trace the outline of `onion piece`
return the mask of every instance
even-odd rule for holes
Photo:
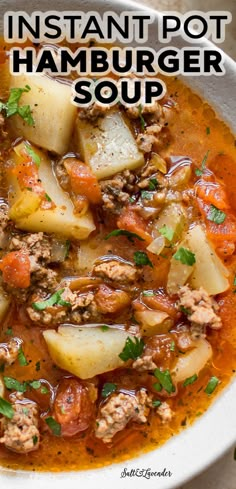
[[[165,243],[166,241],[164,236],[159,236],[151,242],[149,246],[148,245],[147,250],[154,254],[159,255],[163,250],[165,246]]]
[[[141,333],[146,336],[152,336],[158,334],[163,334],[168,332],[173,325],[173,321],[168,314],[162,311],[147,310],[141,311],[135,311],[135,318],[141,326]]]
[[[66,259],[68,252],[68,248],[69,244],[68,240],[62,240],[54,238],[52,242],[51,255],[53,263],[54,262],[64,262],[65,258]]]
[[[200,338],[194,342],[194,348],[188,353],[179,356],[175,365],[171,372],[174,382],[182,382],[186,379],[194,375],[199,373],[199,371],[203,369],[206,364],[210,359],[212,355],[212,348],[210,344],[206,339]]]

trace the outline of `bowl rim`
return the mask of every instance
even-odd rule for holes
[[[232,378],[230,383],[217,397],[205,413],[189,427],[178,434],[157,449],[126,461],[117,463],[97,469],[56,473],[48,472],[17,471],[0,468],[0,482],[7,484],[8,489],[15,489],[16,481],[19,488],[31,489],[33,482],[35,489],[44,489],[45,485],[50,481],[52,489],[64,489],[65,481],[70,480],[71,489],[77,489],[78,483],[86,483],[89,489],[93,487],[95,479],[105,489],[110,489],[111,484],[122,489],[128,487],[133,487],[143,489],[144,480],[148,480],[148,488],[156,488],[158,483],[158,489],[173,489],[185,483],[203,471],[219,458],[235,443],[236,437],[236,380]],[[226,70],[226,79],[219,77],[211,83],[206,79],[209,90],[205,92],[201,80],[189,77],[184,79],[185,83],[204,96],[217,111],[232,128],[236,128],[236,122],[235,113],[232,109],[232,103],[230,95],[227,104],[222,106],[222,96],[225,91],[225,82],[229,87],[229,91],[234,89],[236,70],[236,63],[224,52],[224,58]],[[151,12],[155,17],[155,23],[161,13],[149,7],[136,3],[132,0],[95,0],[91,8],[96,11],[100,3],[106,11],[106,5],[112,6],[112,10],[118,11],[131,10]],[[144,479],[140,477],[131,477],[121,478],[121,473],[124,469],[151,468],[152,471],[159,471],[165,468],[173,473],[173,478],[158,478]],[[212,48],[212,43],[205,38],[199,45]],[[89,3],[85,0],[81,0],[80,5],[81,10]],[[216,85],[220,90],[221,95],[216,97],[215,90]],[[52,0],[48,2],[52,5]]]

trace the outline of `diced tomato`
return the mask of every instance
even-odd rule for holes
[[[63,378],[59,385],[54,403],[54,416],[58,423],[60,423],[62,436],[72,436],[79,432],[86,430],[91,423],[94,413],[94,403],[88,386],[84,385],[78,380],[75,378]]]
[[[4,256],[0,263],[0,269],[2,272],[3,277],[3,281],[12,287],[19,288],[26,288],[30,286],[30,260],[28,254],[22,251],[15,251],[11,252]]]
[[[223,187],[223,186],[216,182],[210,181],[206,182],[206,181],[202,179],[195,185],[196,195],[206,203],[211,204],[215,206],[219,209],[228,209],[229,205],[226,193]]]
[[[98,307],[99,312],[104,314],[113,313],[119,312],[130,304],[131,300],[129,296],[125,291],[119,290],[115,290],[103,284],[99,286],[98,290],[95,295],[95,300]]]
[[[151,309],[158,310],[165,312],[171,317],[175,318],[178,314],[178,312],[176,308],[176,301],[172,300],[161,290],[160,290],[152,296],[143,296],[142,298],[142,302]]]
[[[101,192],[99,184],[95,176],[87,165],[76,159],[67,158],[64,163],[67,171],[70,177],[70,182],[72,191],[76,194],[87,197],[88,200],[93,204],[99,204],[101,201]]]
[[[235,245],[233,242],[227,241],[223,241],[220,246],[219,245],[216,249],[217,253],[223,257],[231,256],[234,253],[235,249]]]
[[[236,241],[236,220],[234,216],[226,211],[225,213],[226,215],[224,222],[220,224],[210,221],[207,217],[210,212],[210,205],[206,203],[199,199],[196,199],[201,213],[205,219],[207,230],[207,234],[210,239],[217,242],[217,243],[221,242],[230,241]]]
[[[129,206],[124,211],[119,218],[117,222],[117,225],[119,229],[123,229],[137,234],[138,235],[148,244],[152,241],[152,237],[151,236],[146,230],[146,224],[143,218],[139,215]]]

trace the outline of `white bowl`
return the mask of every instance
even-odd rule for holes
[[[142,489],[146,483],[148,488],[171,489],[179,486],[205,469],[226,451],[236,441],[236,381],[232,382],[217,399],[204,415],[189,428],[173,438],[160,448],[129,461],[116,464],[100,469],[76,472],[68,472],[56,474],[48,473],[20,472],[9,471],[2,469],[0,473],[0,485],[12,489],[17,485],[18,489],[44,489],[50,486],[51,489],[64,489],[67,480],[70,484],[70,489],[84,488],[85,486],[89,489],[95,486],[105,489],[116,487],[122,489],[134,487]],[[221,77],[212,76],[202,77],[188,77],[184,80],[213,106],[220,117],[230,125],[232,130],[236,130],[236,110],[234,101],[235,87],[236,63],[225,54],[225,64],[226,74]],[[37,0],[0,0],[0,18],[6,10],[23,10],[29,12],[36,10],[96,10],[101,13],[110,10],[120,13],[125,10],[149,10],[128,0],[93,0],[92,2],[84,0],[41,0],[39,4]],[[125,467],[129,472],[133,469],[149,469],[153,472],[162,472],[164,468],[172,473],[172,477],[153,477],[148,480],[142,477],[135,476],[120,478]],[[153,24],[150,29],[150,38],[148,44],[157,50],[164,46],[158,42],[156,24]],[[176,37],[174,44],[180,48],[187,44],[180,37]],[[206,40],[201,43],[202,46],[213,46]],[[157,19],[160,14],[152,10]]]

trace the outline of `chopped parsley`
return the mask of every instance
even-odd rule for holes
[[[22,347],[20,347],[18,354],[18,359],[20,366],[27,366],[28,364],[28,362],[22,349]]]
[[[45,198],[48,202],[52,202],[52,200],[48,194],[46,192],[45,194]]]
[[[183,384],[184,387],[188,386],[189,385],[190,385],[196,381],[198,377],[197,374],[194,374],[193,376],[186,378]]]
[[[183,307],[185,306],[180,305],[179,310],[180,308],[180,311],[187,315],[191,315],[192,313],[191,309],[187,308]]]
[[[137,234],[126,230],[120,229],[115,229],[107,235],[104,239],[107,240],[112,237],[117,236],[126,236],[132,243],[134,239],[135,238],[141,241],[144,241],[144,239]]]
[[[195,254],[193,253],[189,250],[181,246],[173,256],[175,259],[180,261],[181,263],[186,265],[191,266],[196,262],[195,258]]]
[[[202,176],[203,172],[204,173],[206,166],[206,162],[209,154],[209,150],[208,150],[203,159],[201,165],[200,169],[198,168],[195,169],[195,172],[196,176]]]
[[[46,418],[45,421],[51,430],[54,435],[56,436],[60,436],[61,434],[61,426],[54,418],[50,416],[51,417]]]
[[[161,228],[158,229],[160,230],[158,230],[161,235],[165,237],[168,241],[172,241],[174,236],[174,233],[173,229],[164,224]]]
[[[56,292],[48,299],[44,301],[40,302],[36,302],[32,303],[32,307],[37,311],[41,311],[47,309],[45,308],[51,307],[55,305],[58,305],[66,307],[71,307],[71,306],[70,302],[68,302],[62,299],[61,296],[65,289],[61,289]]]
[[[144,130],[146,125],[145,119],[144,118],[142,114],[142,104],[140,104],[138,108],[140,121],[142,130]]]
[[[209,135],[210,133],[210,127],[206,127],[206,134]]]
[[[103,386],[101,394],[102,397],[105,398],[107,397],[111,394],[116,391],[117,387],[117,385],[113,383],[105,383]]]
[[[68,258],[71,246],[71,244],[70,240],[66,240],[65,247],[65,259],[66,259]]]
[[[38,441],[38,438],[35,434],[32,439],[33,441],[33,445],[36,445]]]
[[[214,376],[212,376],[207,385],[204,391],[206,393],[209,395],[211,395],[214,391],[219,383],[220,382],[218,378]]]
[[[153,196],[153,194],[149,191],[144,190],[142,191],[141,192],[141,198],[144,199],[148,200],[152,200]]]
[[[211,204],[209,212],[207,214],[207,219],[217,224],[221,224],[225,221],[226,215],[225,213],[216,207],[212,204]]]
[[[148,256],[145,252],[141,251],[136,251],[138,252],[135,252],[133,256],[134,256],[134,260],[136,265],[138,266],[142,266],[147,265],[153,268],[153,265]]]
[[[10,390],[15,390],[22,393],[26,392],[27,388],[27,383],[25,382],[20,382],[13,378],[4,376],[3,378],[4,382],[6,388]]]
[[[25,105],[19,106],[19,102],[21,97],[23,93],[27,93],[32,89],[27,85],[23,88],[11,88],[10,90],[10,94],[7,102],[6,103],[0,102],[0,112],[4,112],[7,118],[16,114],[17,114],[31,127],[34,123],[34,118],[33,120],[31,109],[29,105]]]
[[[235,275],[233,283],[234,286],[236,286],[236,275]]]
[[[41,393],[44,394],[48,394],[49,392],[48,388],[46,386],[42,386],[40,390]]]
[[[5,335],[12,336],[13,332],[12,328],[8,327],[6,331],[5,330]]]
[[[37,361],[35,365],[35,370],[38,371],[40,370],[41,366],[40,365],[40,361]]]
[[[10,403],[1,397],[0,398],[0,414],[1,414],[9,419],[12,419],[14,415],[14,410],[11,404],[12,403]]]
[[[159,400],[154,400],[152,403],[153,407],[158,407],[163,403]]]
[[[41,382],[37,380],[34,380],[29,382],[29,386],[36,390],[40,388],[41,386]]]
[[[171,341],[170,350],[172,352],[176,351],[175,350],[175,342],[173,341]]]
[[[169,370],[162,371],[158,368],[157,367],[154,371],[154,374],[155,376],[158,380],[162,388],[163,388],[170,394],[173,392],[175,392],[175,388],[173,384],[171,376]]]
[[[143,291],[143,296],[146,297],[151,297],[155,295],[154,292],[155,291],[149,290],[145,291]]]
[[[40,165],[41,159],[37,153],[35,153],[35,152],[31,146],[27,145],[25,145],[25,148],[28,154],[31,158],[33,162],[34,163],[35,163],[38,168]]]
[[[149,190],[154,191],[158,186],[159,185],[157,179],[155,178],[150,178],[149,181]]]
[[[109,326],[105,325],[103,325],[100,327],[103,332],[108,331],[109,330]]]
[[[144,346],[144,342],[143,340],[136,337],[133,337],[133,339],[129,337],[126,340],[126,341],[125,345],[122,351],[119,355],[119,358],[125,362],[130,359],[134,360],[141,356],[143,352]]]

